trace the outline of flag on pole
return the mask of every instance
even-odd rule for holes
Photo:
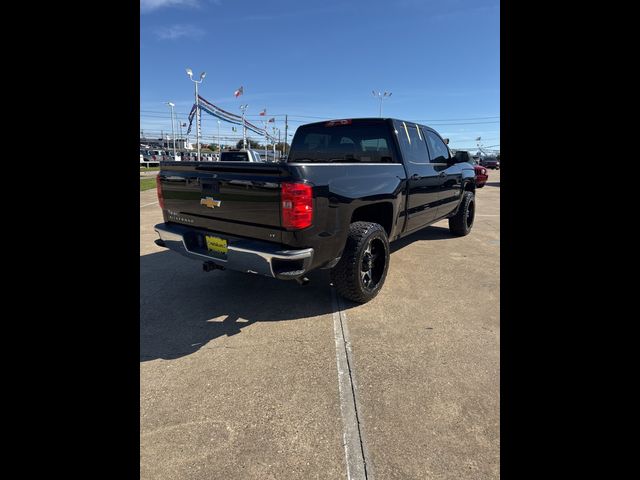
[[[275,122],[275,118],[272,117],[272,118],[268,120],[268,123],[271,123]]]
[[[234,93],[234,95],[236,98],[243,94],[243,86],[240,86]]]
[[[193,120],[195,116],[196,112],[196,104],[193,105],[188,117],[189,121],[189,126],[187,131],[186,134],[189,135],[192,127]]]
[[[261,116],[265,116],[266,114],[266,108],[258,114]]]

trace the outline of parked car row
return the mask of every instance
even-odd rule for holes
[[[200,152],[200,161],[210,162],[225,161],[269,162],[273,162],[273,156],[270,151],[267,157],[260,154],[258,150],[249,149],[245,150],[226,150],[221,152],[221,154],[209,152]],[[198,155],[196,151],[177,151],[175,159],[172,150],[160,150],[140,149],[140,165],[157,166],[162,161],[197,161]],[[275,161],[283,161],[287,156],[283,156]]]
[[[176,158],[174,158],[172,150],[160,150],[140,149],[140,164],[150,165],[148,166],[159,165],[159,161],[195,161],[197,158],[197,151],[176,151]],[[202,161],[218,161],[220,156],[216,153],[210,152],[201,152],[200,157]]]
[[[197,151],[191,151],[187,152],[177,152],[178,159],[175,160],[179,161],[197,161],[198,156]],[[219,156],[217,153],[207,152],[200,152],[200,161],[219,161]],[[168,160],[172,160],[169,157]]]

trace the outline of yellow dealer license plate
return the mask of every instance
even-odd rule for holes
[[[227,240],[218,237],[210,236],[205,236],[208,251],[225,254],[227,254],[228,248],[227,244]]]

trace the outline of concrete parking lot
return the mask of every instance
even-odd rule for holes
[[[327,271],[313,272],[309,286],[227,271],[202,272],[201,265],[156,246],[153,225],[162,221],[154,189],[140,193],[140,426],[140,466],[142,479],[301,479],[346,479],[349,460],[345,459],[345,429],[338,378],[335,320],[336,309],[347,329],[361,440],[368,479],[499,479],[499,361],[500,171],[490,170],[488,184],[477,192],[477,217],[471,234],[460,239],[449,235],[446,220],[393,244],[389,273],[382,291],[370,304],[356,305],[342,299],[336,303]]]

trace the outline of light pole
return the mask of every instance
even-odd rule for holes
[[[173,150],[174,162],[176,158],[176,147],[175,136],[174,115],[174,110],[175,104],[171,102],[166,102],[167,105],[170,106],[171,116],[172,131],[173,143]]]
[[[265,134],[265,138],[264,136],[265,142],[265,161],[267,161],[268,160],[267,153],[268,138],[267,123],[266,121],[263,121],[264,128]]]
[[[197,125],[196,127],[197,157],[197,161],[200,161],[200,116],[199,112],[198,89],[198,84],[202,82],[206,75],[206,72],[202,72],[200,75],[200,81],[193,80],[193,73],[191,69],[187,67],[186,72],[190,79],[195,85],[195,91],[196,113],[196,121]]]
[[[219,157],[217,158],[220,158],[221,151],[220,136],[220,120],[217,120],[218,128],[218,147]]]
[[[248,105],[249,104],[243,104],[245,105],[240,105],[240,108],[242,112],[243,135],[243,149],[247,150],[246,149],[246,135],[245,116],[245,110],[247,109]]]
[[[285,145],[283,146],[283,150],[286,155],[287,153],[287,147],[286,149],[288,136],[287,134],[288,130],[288,115],[285,115],[285,136],[284,134],[285,140]]]
[[[386,92],[382,93],[378,91],[376,95],[376,91],[372,91],[373,96],[379,99],[380,100],[379,115],[381,118],[382,116],[382,103],[384,99],[389,97],[393,94],[390,92]]]
[[[276,127],[272,127],[273,131],[273,141],[272,139],[273,145],[273,160],[275,163],[276,157],[276,144],[275,139]]]

